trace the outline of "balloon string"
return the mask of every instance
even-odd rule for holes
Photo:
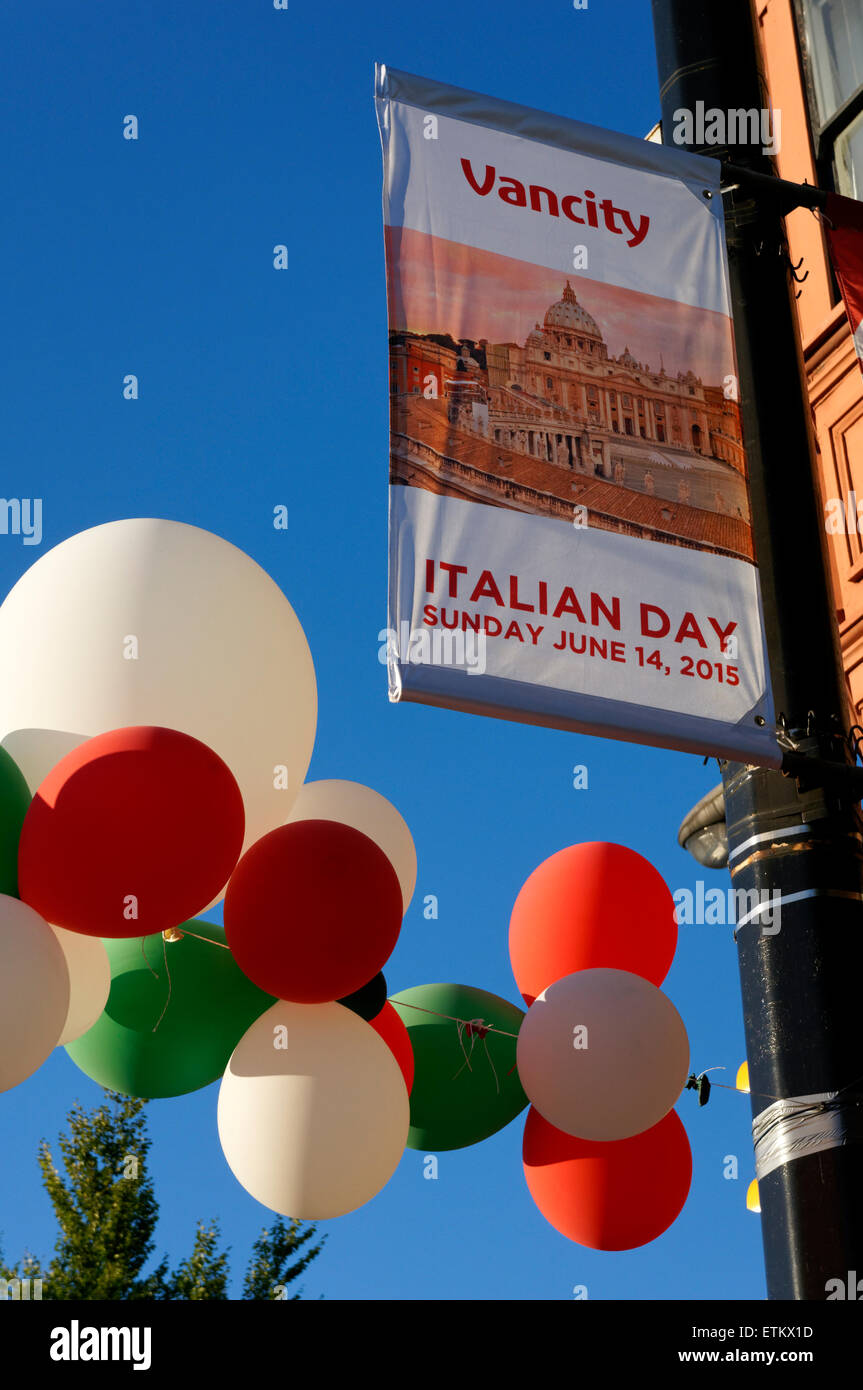
[[[729,1085],[725,1083],[713,1082],[710,1087],[715,1088],[727,1089],[742,1095],[751,1094],[761,1098],[768,1099],[772,1101],[778,1101],[788,1098],[776,1096],[770,1093],[764,1093],[752,1091],[741,1091],[739,1087]],[[863,1077],[859,1077],[855,1082],[849,1083],[835,1094],[840,1095],[845,1091],[855,1086],[859,1081],[863,1081]],[[725,1068],[711,1068],[706,1070],[723,1069]],[[698,1075],[706,1074],[703,1072]]]
[[[487,1037],[482,1037],[483,1044],[495,1081],[496,1089],[496,1093],[500,1095],[500,1087],[495,1067],[487,1046]]]
[[[470,1060],[479,1034],[471,1030],[471,1049],[469,1055],[465,1050],[463,1038],[464,1026],[470,1026],[459,1020],[457,1030],[460,1044],[465,1060],[463,1064],[452,1078],[453,1082],[459,1076],[466,1066],[471,1072]],[[500,1087],[496,1071],[487,1044],[487,1037],[484,1032],[482,1036],[483,1046],[495,1081],[496,1093],[500,1095]],[[472,1019],[471,1024],[477,1021]]]
[[[165,1003],[157,1021],[152,1030],[155,1034],[162,1021],[172,998],[172,980],[167,955],[167,943],[163,932],[162,937],[164,967],[168,982],[168,993]],[[195,939],[230,950],[226,943],[219,942],[185,930],[181,934],[191,936]],[[145,945],[147,938],[141,937],[141,950],[143,959],[154,978],[158,980],[160,976],[150,963],[146,953]]]
[[[459,1076],[466,1066],[471,1072],[470,1060],[476,1041],[475,1037],[471,1034],[471,1049],[470,1054],[466,1052],[463,1037],[463,1030],[465,1025],[462,1021],[458,1021],[457,1032],[460,1046],[465,1060],[463,1064],[451,1080],[455,1080]]]
[[[181,932],[182,936],[189,936],[199,940],[230,951],[230,947],[225,943],[214,940],[189,931],[187,928],[183,927]],[[179,927],[177,930],[181,930]]]
[[[150,964],[149,960],[146,953],[145,944],[147,938],[143,937],[141,939],[141,953],[147,967],[156,980],[159,978],[158,973]]]
[[[751,1091],[741,1091],[738,1087],[725,1084],[726,1083],[712,1082],[711,1086],[723,1089],[727,1089],[742,1094],[753,1094],[760,1098],[770,1099],[772,1101],[777,1101],[783,1098],[769,1094]]]
[[[162,1011],[152,1031],[155,1033],[162,1021],[166,1012],[172,996],[172,982],[167,957],[167,943],[163,935],[162,939],[164,963],[168,981],[168,994]]]
[[[401,1007],[412,1008],[446,1020],[455,1022],[463,1027],[472,1021],[465,1020],[452,1016],[446,1015],[430,1009],[400,1000],[395,996],[388,1002],[397,1003]],[[517,1039],[518,1035],[489,1025],[487,1031],[497,1033],[504,1036]]]

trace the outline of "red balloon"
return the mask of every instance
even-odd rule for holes
[[[202,911],[223,888],[241,853],[245,822],[242,796],[232,773],[219,756],[199,740],[173,729],[137,726],[108,732],[83,742],[61,759],[41,784],[27,812],[19,843],[18,873],[20,897],[54,925],[86,935],[111,938],[146,936],[178,925]]]
[[[525,1175],[532,1198],[547,1221],[567,1238],[592,1249],[614,1251],[634,1249],[656,1239],[673,1223],[686,1201],[692,1177],[691,1151],[685,1128],[673,1109],[656,1125],[638,1135],[623,1140],[604,1142],[583,1140],[565,1134],[548,1123],[532,1106],[525,1125],[523,1151]]]
[[[514,904],[510,922],[509,944],[513,975],[528,1006],[552,983],[579,970],[606,967],[638,974],[659,987],[668,972],[677,943],[677,926],[673,898],[661,875],[644,857],[625,847],[613,843],[591,842],[564,848],[539,865],[525,882]]]
[[[371,1021],[371,1025],[387,1044],[394,1055],[402,1071],[409,1095],[412,1089],[415,1065],[409,1032],[395,1008],[387,1001],[380,1013]]]
[[[230,880],[225,899],[224,919],[228,943],[241,970],[264,991],[294,1003],[318,1003],[338,1000],[358,990],[382,969],[398,938],[404,910],[398,877],[387,856],[372,839],[347,824],[325,820],[306,820],[283,825],[265,835],[245,853]]]

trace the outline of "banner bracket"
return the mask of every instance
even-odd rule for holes
[[[827,191],[808,184],[799,184],[756,172],[745,167],[721,160],[722,181],[721,192],[726,193],[739,186],[756,197],[770,197],[776,200],[778,212],[783,216],[795,208],[800,207],[823,211],[828,195]]]

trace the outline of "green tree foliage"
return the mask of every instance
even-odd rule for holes
[[[217,1223],[212,1223],[208,1226],[199,1221],[191,1255],[181,1263],[172,1275],[164,1277],[160,1294],[162,1298],[185,1300],[226,1300],[229,1271],[228,1253],[218,1251],[219,1231]]]
[[[58,1137],[65,1175],[59,1173],[48,1141],[42,1141],[38,1156],[44,1185],[51,1200],[59,1229],[54,1254],[46,1269],[30,1252],[14,1268],[6,1268],[0,1258],[0,1278],[41,1279],[43,1300],[227,1300],[230,1252],[221,1250],[218,1224],[199,1222],[191,1253],[172,1271],[164,1257],[150,1274],[144,1272],[154,1253],[159,1207],[146,1163],[150,1147],[143,1100],[125,1097],[106,1090],[104,1102],[88,1113],[77,1103],[68,1114],[68,1131]],[[286,1289],[319,1254],[326,1238],[304,1250],[317,1228],[279,1218],[255,1240],[244,1284],[243,1299],[286,1299]]]
[[[301,1298],[299,1291],[288,1296],[287,1285],[297,1278],[320,1252],[326,1238],[300,1255],[299,1250],[315,1233],[315,1226],[302,1227],[296,1219],[287,1225],[280,1216],[268,1230],[264,1229],[254,1243],[250,1263],[245,1276],[243,1298],[255,1300]]]

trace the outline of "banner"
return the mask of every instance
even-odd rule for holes
[[[844,302],[859,363],[863,371],[863,203],[837,194],[828,194],[825,207],[825,225],[831,262]]]
[[[391,398],[389,624],[385,634],[390,697],[763,764],[778,765],[738,400],[718,162],[377,66],[376,104],[383,149]]]

